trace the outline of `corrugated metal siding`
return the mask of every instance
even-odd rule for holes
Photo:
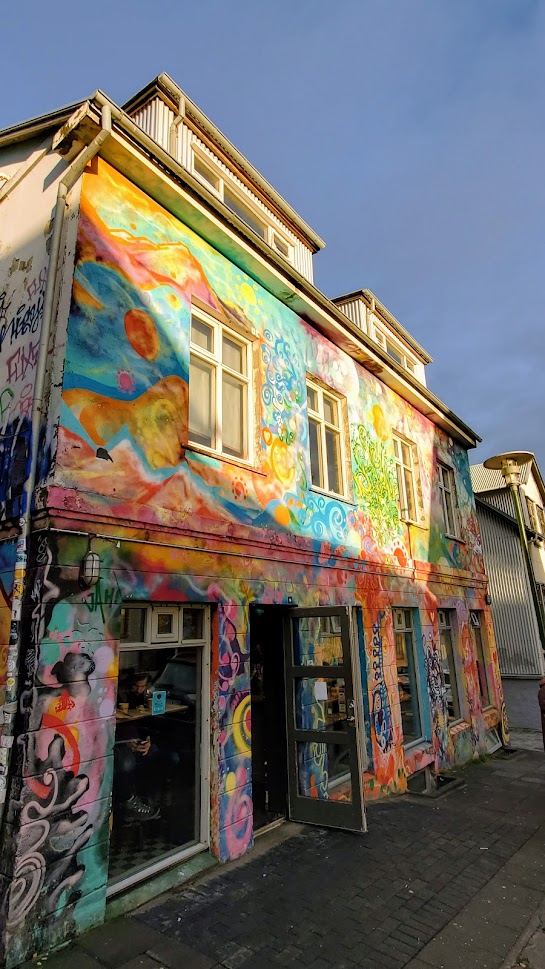
[[[491,608],[493,619],[501,672],[506,675],[541,675],[543,670],[543,661],[538,629],[529,582],[516,524],[512,525],[479,503],[477,507],[477,516],[482,539],[486,570],[489,577],[489,587],[492,600]]]
[[[515,510],[512,493],[504,489],[504,490],[495,492],[488,494],[479,494],[479,499],[496,508],[515,520]]]
[[[366,309],[365,305],[361,299],[354,299],[343,303],[339,302],[336,304],[341,311],[357,326],[365,332],[367,332],[366,315]]]
[[[134,114],[133,120],[166,151],[169,151],[170,129],[175,117],[174,112],[159,98],[155,98]]]
[[[483,464],[475,464],[470,467],[470,472],[473,490],[476,493],[500,490],[506,490],[506,485],[501,470],[497,470],[485,468]],[[521,484],[526,484],[529,478],[531,467],[531,462],[520,467],[520,480]]]

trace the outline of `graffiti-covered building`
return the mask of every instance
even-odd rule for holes
[[[312,260],[324,243],[168,77],[164,74],[122,108],[98,91],[89,100],[0,133],[1,540],[1,662],[2,944],[9,967],[103,920],[107,901],[165,871],[195,855],[231,860],[251,848],[255,831],[283,817],[363,831],[365,800],[402,792],[499,744],[502,696],[467,454],[477,436],[426,388],[425,369],[431,358],[372,294],[364,289],[330,302],[312,283]]]

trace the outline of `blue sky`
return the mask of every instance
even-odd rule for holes
[[[328,243],[315,260],[315,282],[329,296],[369,286],[436,359],[428,369],[428,386],[482,436],[483,443],[471,460],[512,448],[534,450],[545,474],[545,402],[543,312],[545,273],[545,3],[535,0],[294,0],[175,3],[114,0],[76,5],[53,0],[46,4],[12,4],[2,15],[0,128],[83,97],[99,86],[120,104],[161,71],[166,70]]]

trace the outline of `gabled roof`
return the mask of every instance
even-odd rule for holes
[[[475,494],[482,494],[502,490],[507,487],[504,480],[501,470],[497,470],[485,468],[483,464],[470,465],[470,472],[473,490]],[[520,483],[525,486],[532,476],[545,502],[545,484],[534,456],[531,461],[520,467]]]
[[[161,97],[175,112],[181,112],[197,126],[231,161],[289,221],[299,230],[313,250],[317,252],[325,247],[325,243],[257,170],[237,148],[172,79],[168,74],[162,73],[122,105],[123,110],[132,116],[140,108],[157,96]]]
[[[433,359],[428,353],[414,338],[409,332],[388,310],[375,295],[370,289],[361,289],[347,294],[332,298],[332,302],[336,304],[349,302],[354,300],[361,299],[380,316],[389,326],[417,355],[422,362],[426,364],[433,362]]]
[[[244,269],[296,313],[319,330],[422,414],[467,448],[475,447],[481,438],[445,404],[393,359],[292,265],[278,255],[217,198],[186,168],[140,127],[127,112],[98,89],[89,99],[0,131],[0,148],[45,132],[54,132],[53,149],[63,155],[70,150],[76,138],[87,144],[100,130],[102,109],[108,107],[112,118],[112,134],[101,150],[102,157],[124,172],[129,161],[132,178],[154,199],[162,181],[173,183],[168,186],[169,210],[218,248],[224,225],[244,242]],[[198,201],[198,209],[194,209],[191,199]],[[134,108],[134,100],[128,103]]]

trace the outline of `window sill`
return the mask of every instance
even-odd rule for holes
[[[350,498],[333,492],[329,492],[323,489],[321,489],[315,486],[311,486],[309,489],[310,492],[327,498],[341,502],[344,504],[349,505],[353,508],[357,507],[355,502],[353,502]]]
[[[267,477],[267,473],[257,468],[253,465],[243,460],[211,450],[203,446],[190,443],[184,446],[185,454],[195,453],[213,459],[218,462],[239,468],[252,474],[258,475],[263,477]]]
[[[444,537],[450,541],[456,542],[460,544],[466,545],[467,544],[466,540],[459,536],[452,535],[447,533],[444,533]]]
[[[430,747],[433,742],[424,738],[419,738],[402,745],[406,753],[411,753],[416,750],[420,749],[424,750]]]
[[[470,724],[466,721],[461,718],[454,721],[448,723],[448,730],[456,733],[461,732],[466,729],[470,729]]]

